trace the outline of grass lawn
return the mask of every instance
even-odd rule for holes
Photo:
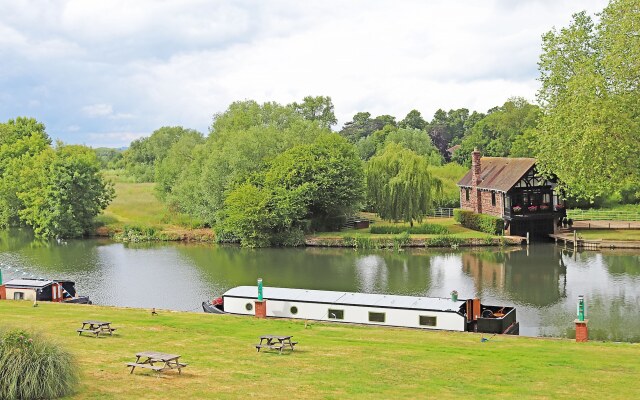
[[[253,397],[262,399],[425,398],[451,399],[458,398],[558,398],[576,399],[635,398],[640,391],[640,364],[637,360],[639,345],[560,340],[497,336],[481,343],[479,334],[423,331],[412,329],[371,327],[333,323],[313,323],[306,329],[303,321],[271,319],[259,320],[249,317],[159,311],[159,316],[152,316],[149,310],[43,303],[35,309],[30,302],[0,301],[0,318],[3,328],[18,327],[37,330],[75,354],[82,381],[74,399],[198,399],[203,398],[232,399]],[[136,371],[131,376],[124,363],[134,361],[134,353],[147,350],[181,354],[181,361],[189,364],[180,376],[173,370],[157,378],[151,370]],[[299,342],[294,353],[256,352],[253,345],[261,334],[289,334]],[[87,319],[108,320],[118,329],[115,336],[101,338],[78,336],[75,330]]]
[[[444,226],[448,229],[451,236],[462,238],[477,238],[481,239],[493,237],[499,237],[490,235],[486,233],[473,230],[466,228],[455,222],[453,218],[427,218],[422,223],[436,224]],[[374,238],[386,238],[396,236],[389,234],[374,234],[370,233],[369,229],[350,229],[337,232],[323,232],[312,235],[321,238],[341,238],[347,236],[368,236]],[[409,223],[395,223],[381,220],[372,214],[366,213],[366,217],[373,220],[375,225],[385,225],[404,226],[409,227]],[[428,234],[411,234],[410,237],[420,239],[429,238],[442,235]],[[414,223],[415,226],[420,223]]]
[[[577,231],[579,236],[584,239],[596,240],[599,239],[608,240],[631,241],[640,241],[640,230],[630,229],[579,229]]]

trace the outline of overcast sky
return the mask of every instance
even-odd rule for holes
[[[50,136],[68,143],[120,147],[165,125],[179,125],[207,133],[213,114],[225,110],[232,101],[250,99],[287,104],[309,95],[331,96],[340,127],[359,111],[369,111],[372,115],[389,114],[401,119],[414,107],[429,121],[437,109],[466,108],[483,112],[517,95],[535,102],[541,35],[552,28],[566,26],[574,13],[585,9],[592,15],[606,7],[606,0],[384,1],[309,1],[115,0],[28,1],[0,0],[0,122],[19,116],[31,116],[46,124]]]

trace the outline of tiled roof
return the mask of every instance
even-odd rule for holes
[[[532,158],[518,158],[496,157],[481,157],[481,181],[477,188],[505,192],[512,188],[536,163],[536,159]],[[469,170],[465,176],[458,182],[458,186],[465,187],[472,187],[472,170]]]

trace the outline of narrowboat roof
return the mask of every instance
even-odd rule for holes
[[[318,303],[325,303],[343,305],[352,305],[388,308],[435,310],[436,311],[451,311],[458,312],[461,306],[465,304],[465,300],[453,301],[449,298],[418,297],[397,295],[375,294],[314,290],[268,287],[263,287],[263,295],[265,299]],[[257,298],[257,286],[241,286],[230,289],[223,296],[251,298]]]
[[[36,279],[14,279],[4,283],[5,287],[18,288],[43,288],[48,286],[54,283],[54,282],[50,280]]]

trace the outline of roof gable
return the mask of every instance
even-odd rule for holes
[[[531,168],[535,166],[536,159],[532,158],[485,157],[481,157],[481,163],[480,183],[477,187],[481,189],[494,190],[504,192],[509,191]],[[469,170],[465,176],[457,183],[458,186],[465,187],[472,187],[472,170]]]

